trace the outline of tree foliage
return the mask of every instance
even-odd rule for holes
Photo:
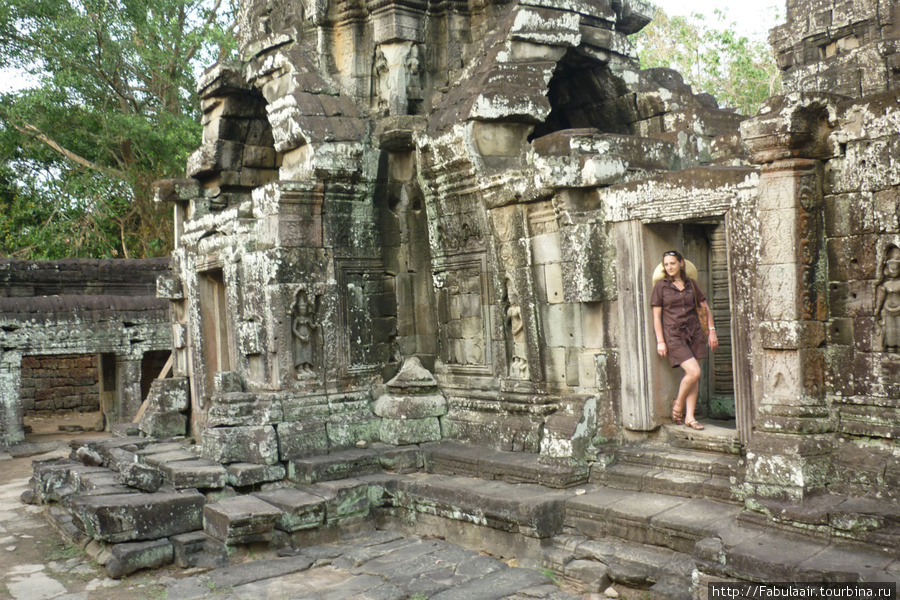
[[[703,15],[693,14],[689,17],[669,16],[657,7],[652,23],[633,37],[639,56],[642,68],[667,67],[679,71],[695,93],[706,92],[715,96],[721,108],[732,108],[745,115],[754,115],[764,99],[780,91],[780,77],[771,48],[766,42],[735,34],[735,24],[725,22],[725,14],[718,10],[714,12],[716,23],[709,24]]]
[[[13,68],[28,81],[24,88],[0,93],[0,254],[31,258],[88,257],[142,257],[166,254],[171,247],[172,223],[166,207],[154,206],[150,187],[156,179],[182,176],[187,155],[200,143],[199,105],[194,92],[196,70],[232,48],[226,31],[233,20],[231,0],[5,0],[0,5],[0,63]]]

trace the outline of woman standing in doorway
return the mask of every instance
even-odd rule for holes
[[[705,308],[709,328],[708,345],[713,350],[718,349],[718,341],[712,315],[704,295],[695,281],[687,277],[684,258],[675,250],[663,253],[664,277],[655,284],[651,298],[658,355],[667,358],[673,368],[680,366],[684,372],[677,396],[672,403],[672,421],[697,430],[705,429],[695,418],[701,370],[698,360],[707,357],[707,341],[700,323],[697,306]]]

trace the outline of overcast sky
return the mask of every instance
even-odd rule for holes
[[[650,0],[671,16],[681,15],[686,16],[694,12],[706,15],[712,20],[714,10],[718,8],[727,14],[726,22],[735,22],[739,31],[749,37],[758,37],[766,41],[769,29],[783,22],[785,10],[785,0]]]

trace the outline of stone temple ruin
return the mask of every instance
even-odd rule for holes
[[[650,588],[663,598],[705,593],[708,580],[898,580],[900,553],[900,3],[888,1],[787,0],[787,22],[770,33],[786,89],[749,118],[718,108],[714,97],[694,93],[673,70],[640,68],[628,37],[649,23],[651,8],[636,0],[521,0],[506,2],[245,0],[240,8],[240,63],[217,63],[201,79],[204,143],[188,160],[187,179],[160,182],[157,199],[174,204],[177,232],[171,272],[159,280],[158,295],[172,302],[173,377],[154,382],[140,429],[145,435],[87,443],[71,461],[36,463],[34,502],[66,501],[70,514],[58,519],[80,539],[110,543],[117,575],[172,560],[192,565],[213,548],[267,540],[296,550],[366,525],[436,535],[547,568],[590,589],[612,581]],[[680,375],[655,356],[650,306],[651,274],[665,249],[678,248],[698,266],[701,286],[707,290],[723,346],[705,363],[700,411],[709,425],[703,433],[672,425],[668,414]],[[178,505],[178,524],[155,516],[172,502]],[[641,552],[657,556],[656,569],[637,569]],[[195,446],[157,441],[189,435]]]

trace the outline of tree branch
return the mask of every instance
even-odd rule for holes
[[[68,150],[46,135],[33,125],[27,124],[20,125],[12,121],[8,121],[16,130],[43,143],[51,148],[58,153],[70,160],[86,168],[123,179],[125,178],[125,173],[119,170],[106,167],[99,165]]]

